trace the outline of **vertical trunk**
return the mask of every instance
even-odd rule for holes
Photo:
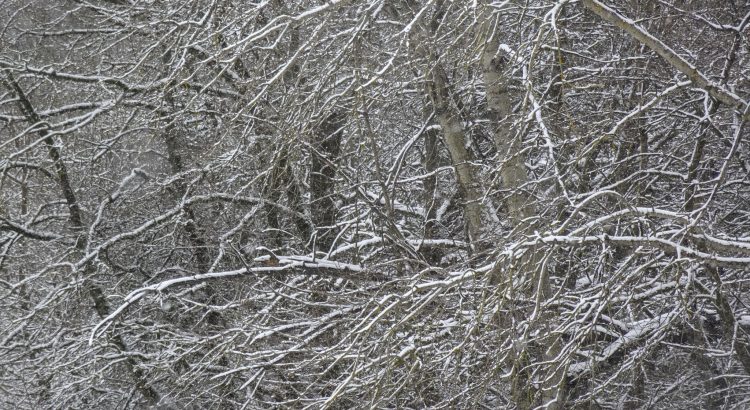
[[[175,101],[173,88],[167,88],[164,93],[164,98],[170,112],[166,113],[167,121],[163,134],[169,166],[174,175],[181,175],[190,169],[189,165],[192,159],[187,150],[188,141],[183,131],[176,126],[176,119],[169,116],[180,112]],[[206,273],[212,270],[212,256],[209,243],[199,223],[198,215],[193,206],[187,205],[182,209],[185,216],[184,231],[188,240],[195,265],[195,270],[199,273]],[[226,320],[219,311],[202,308],[200,314],[193,316],[185,316],[181,326],[184,328],[195,327],[195,317],[202,321],[204,317],[209,331],[221,331],[228,327]],[[217,293],[214,287],[205,282],[203,287],[192,296],[203,305],[217,304]],[[236,388],[230,383],[221,387],[221,398],[219,405],[223,407],[228,405],[239,398]],[[186,176],[182,175],[175,182],[174,196],[178,201],[189,193],[190,187],[186,180]],[[203,342],[205,347],[197,352],[207,355],[216,349],[217,341],[207,338]],[[229,361],[224,353],[217,358],[217,364],[224,367],[229,367]],[[172,55],[171,51],[166,51],[163,62],[168,68]]]
[[[286,149],[282,149],[274,160],[274,164],[269,176],[269,178],[264,187],[264,197],[270,202],[275,203],[279,202],[282,196],[281,188],[284,183],[284,174],[286,171],[286,157],[288,153]],[[272,247],[279,249],[283,244],[281,236],[281,228],[279,218],[279,211],[277,207],[272,204],[264,204],[264,210],[266,215],[266,219],[269,229],[269,236],[268,240]]]
[[[205,273],[211,271],[211,253],[209,249],[209,244],[206,240],[197,222],[197,216],[192,206],[185,206],[184,211],[186,218],[184,227],[195,261],[195,270],[200,273]],[[166,127],[163,135],[166,147],[167,157],[171,170],[174,174],[178,175],[186,171],[184,152],[187,142],[171,122]],[[218,312],[210,311],[205,316],[208,324],[217,328],[225,327],[226,323]],[[210,285],[206,285],[198,296],[201,302],[212,303],[216,293]],[[179,199],[188,193],[188,185],[182,176],[175,183],[176,188],[175,196]],[[170,91],[167,91],[166,100],[172,106],[173,102]]]
[[[513,131],[512,110],[512,97],[509,78],[506,73],[506,60],[500,47],[498,28],[494,26],[491,14],[486,21],[485,32],[489,36],[481,59],[488,109],[495,144],[499,157],[504,159],[500,169],[503,187],[507,193],[505,202],[510,222],[516,232],[523,234],[530,230],[532,221],[537,214],[532,197],[524,190],[528,179],[520,137]],[[526,408],[544,404],[550,409],[563,408],[566,392],[566,381],[565,368],[556,364],[555,359],[561,351],[561,341],[558,335],[554,333],[554,313],[550,312],[541,314],[537,321],[541,337],[537,341],[538,346],[527,353],[541,358],[533,362],[547,362],[546,369],[542,374],[542,381],[539,391],[532,385],[528,371],[523,369],[523,363],[515,363],[517,371],[512,384],[512,395],[518,408]],[[517,263],[515,268],[532,272],[537,304],[543,303],[552,293],[547,270],[537,253],[528,249]],[[497,285],[505,282],[500,268],[492,272],[492,282]]]
[[[445,1],[437,0],[435,4],[435,12],[425,28],[411,32],[413,37],[410,42],[411,52],[424,60],[425,72],[425,91],[435,112],[436,118],[443,131],[443,140],[448,150],[455,172],[459,190],[463,198],[464,226],[468,240],[474,247],[480,239],[482,228],[482,206],[477,171],[472,165],[472,155],[467,147],[468,139],[458,110],[453,99],[447,74],[434,50],[429,46],[432,42],[430,37],[437,32],[445,12]]]
[[[742,332],[737,332],[737,325],[734,310],[730,304],[721,288],[722,284],[719,268],[713,266],[708,268],[710,275],[713,277],[716,284],[714,304],[721,319],[722,327],[726,340],[730,341],[733,346],[736,359],[738,360],[747,374],[750,374],[750,343]]]
[[[480,240],[482,213],[481,200],[477,173],[471,162],[471,154],[467,147],[466,134],[458,112],[453,105],[447,76],[441,64],[432,60],[434,64],[427,82],[427,93],[434,108],[437,119],[443,131],[444,140],[449,152],[456,174],[460,190],[464,200],[464,215],[467,234],[469,241],[473,244]]]
[[[506,59],[499,47],[499,40],[496,31],[488,27],[489,38],[482,56],[482,66],[488,109],[488,115],[491,122],[494,140],[498,155],[503,161],[500,172],[504,189],[508,192],[505,203],[510,221],[513,227],[518,227],[528,223],[527,219],[535,215],[535,209],[531,206],[532,200],[524,190],[524,185],[528,182],[528,178],[523,156],[521,152],[522,148],[520,138],[516,136],[513,128],[511,92],[508,79],[505,74]]]
[[[301,194],[288,160],[289,154],[289,150],[287,146],[283,146],[277,154],[268,180],[264,188],[264,196],[270,201],[275,203],[280,201],[285,192],[291,208],[301,214],[304,214],[301,204]],[[283,246],[283,242],[280,233],[282,228],[279,218],[279,207],[267,203],[264,207],[267,222],[272,231],[270,241],[273,247],[279,248]],[[295,215],[293,221],[303,244],[308,242],[312,233],[311,228],[307,220]]]
[[[424,201],[425,216],[424,239],[430,239],[437,237],[438,231],[437,211],[439,206],[438,198],[437,175],[433,174],[428,177],[424,180]],[[425,169],[428,174],[433,172],[439,167],[439,132],[434,129],[430,129],[425,132],[425,144],[424,165]],[[423,252],[427,261],[431,263],[438,263],[440,260],[440,251],[438,247],[429,247]]]
[[[280,134],[281,146],[277,148],[277,153],[273,161],[273,168],[264,189],[265,196],[272,202],[278,202],[285,192],[290,207],[300,214],[304,214],[302,203],[302,196],[289,161],[290,150],[288,145],[290,142],[284,141],[284,137]],[[272,231],[270,241],[273,247],[279,248],[284,245],[281,235],[282,226],[279,220],[279,208],[267,203],[264,207],[268,224]],[[290,89],[294,89],[305,80],[299,76],[300,70],[299,64],[295,63],[283,73],[282,82]],[[299,234],[303,245],[309,243],[312,235],[313,228],[307,220],[298,216],[293,216],[293,222]],[[288,58],[292,58],[293,54],[297,52],[300,46],[300,36],[298,27],[293,27],[290,33],[288,52]],[[278,5],[283,10],[289,12],[283,1],[277,1]]]
[[[291,166],[287,165],[284,175],[283,184],[286,188],[286,195],[292,209],[298,213],[293,216],[293,221],[300,236],[303,244],[309,243],[312,233],[312,228],[308,220],[298,215],[306,215],[302,203],[302,195],[297,181],[292,171]]]
[[[345,114],[338,112],[334,112],[326,117],[317,128],[314,133],[313,149],[311,153],[310,187],[311,217],[316,230],[316,248],[327,252],[332,245],[336,235],[336,219],[337,211],[335,201],[335,187],[336,165],[339,155],[345,121]]]
[[[731,341],[735,356],[742,366],[747,374],[750,374],[750,340],[740,332],[736,332],[736,319],[734,310],[727,299],[722,289],[722,275],[719,267],[708,265],[706,269],[715,286],[714,291],[715,295],[714,304],[721,320],[721,325],[726,339]],[[694,212],[699,206],[698,202],[699,186],[701,181],[700,166],[703,159],[707,136],[710,131],[708,123],[703,123],[694,147],[687,173],[687,180],[690,184],[689,188],[685,190],[684,196],[685,206],[685,212],[690,213]],[[714,100],[705,116],[709,118],[718,110],[720,102]],[[704,243],[698,243],[694,246],[701,252],[709,252]],[[714,381],[715,387],[727,382],[722,377]],[[707,357],[705,361],[711,361]]]
[[[209,272],[211,264],[211,259],[207,242],[201,233],[196,220],[196,216],[192,207],[186,206],[184,211],[187,218],[184,227],[189,239],[196,261],[197,271],[201,273]],[[184,160],[182,153],[185,142],[182,140],[173,126],[169,125],[165,131],[164,138],[167,150],[167,157],[171,169],[174,174],[179,174],[185,171]],[[176,183],[176,196],[181,197],[187,193],[188,187],[184,179],[180,178]]]

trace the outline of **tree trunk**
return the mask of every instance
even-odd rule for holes
[[[345,119],[345,114],[337,111],[327,116],[319,125],[314,133],[313,149],[311,153],[310,188],[311,198],[310,202],[312,220],[316,230],[316,249],[328,252],[333,244],[337,232],[336,225],[337,210],[335,200],[335,189],[336,163],[339,157]]]
[[[69,211],[69,221],[74,232],[78,235],[75,244],[75,249],[80,256],[86,252],[87,240],[82,213],[72,185],[66,165],[62,159],[59,147],[55,144],[54,137],[44,128],[40,128],[38,132],[48,149],[49,156],[57,173],[58,181]],[[148,382],[146,376],[140,368],[139,363],[135,356],[129,355],[125,363],[138,391],[148,404],[155,405],[160,401],[160,394]],[[87,262],[83,268],[83,277],[87,279],[85,283],[86,290],[93,303],[98,316],[102,319],[108,317],[111,311],[103,290],[91,281],[96,272],[96,268],[92,262]],[[42,123],[31,102],[11,73],[7,72],[7,86],[16,94],[22,112],[31,125],[41,125]],[[121,352],[127,352],[132,351],[120,335],[116,335],[112,337],[112,344]]]
[[[427,83],[427,93],[434,108],[438,122],[441,126],[445,143],[450,155],[464,202],[464,215],[467,234],[469,240],[473,245],[481,239],[482,215],[481,200],[477,172],[473,167],[471,154],[467,147],[467,137],[459,114],[452,104],[452,99],[447,76],[441,64],[433,60],[434,64],[431,73],[427,73],[429,79]]]
[[[512,97],[509,78],[506,73],[506,59],[503,51],[500,47],[498,28],[494,26],[493,19],[488,17],[484,33],[489,36],[481,58],[487,101],[488,115],[492,124],[493,137],[499,157],[504,159],[500,169],[503,189],[507,191],[505,203],[509,219],[514,231],[522,235],[527,234],[530,230],[533,219],[537,214],[532,197],[524,191],[528,179],[520,137],[513,129]],[[538,395],[521,363],[516,363],[517,377],[512,384],[512,395],[520,408],[530,407],[534,405],[545,405],[552,409],[562,408],[565,399],[566,369],[562,366],[558,366],[554,360],[562,350],[560,336],[554,333],[555,316],[553,312],[543,312],[538,319],[539,333],[543,335],[538,341],[539,349],[530,348],[529,354],[542,356],[541,361],[547,363]],[[552,295],[547,269],[542,263],[540,255],[532,249],[527,249],[522,258],[513,265],[522,271],[530,271],[534,282],[533,286],[538,306]],[[492,271],[492,282],[498,286],[506,280],[500,276],[509,272],[502,272],[498,263],[498,268]],[[533,359],[536,363],[541,360]]]

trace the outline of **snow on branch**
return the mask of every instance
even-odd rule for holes
[[[370,280],[381,281],[386,279],[382,273],[371,271],[359,265],[352,264],[305,256],[286,256],[264,255],[254,259],[254,262],[261,266],[248,267],[236,270],[198,274],[169,279],[158,283],[137,289],[129,293],[124,299],[120,306],[109,315],[101,320],[92,330],[89,340],[89,345],[93,344],[94,339],[102,334],[113,322],[119,316],[128,308],[149,294],[161,292],[175,286],[215,279],[232,278],[250,274],[268,274],[291,273],[307,275],[332,276],[355,280]]]
[[[702,73],[694,66],[661,41],[633,21],[597,0],[582,0],[583,5],[606,21],[625,31],[633,37],[656,52],[673,67],[687,76],[697,86],[704,89],[714,98],[731,107],[738,108],[741,112],[746,110],[748,103],[733,92],[727,90],[722,86],[712,81]],[[748,119],[749,115],[745,111],[744,118]]]

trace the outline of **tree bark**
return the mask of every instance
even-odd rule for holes
[[[435,110],[437,119],[443,131],[444,140],[450,154],[464,202],[464,215],[467,234],[471,243],[475,244],[481,239],[482,213],[481,200],[477,172],[472,164],[472,157],[470,152],[467,148],[467,137],[458,112],[452,105],[452,97],[449,87],[448,79],[442,64],[433,60],[433,65],[427,83],[427,93]]]
[[[491,122],[494,141],[499,157],[503,161],[499,168],[504,190],[508,192],[505,202],[510,224],[518,234],[525,235],[530,231],[533,220],[537,214],[533,199],[524,189],[529,180],[522,151],[522,141],[513,128],[513,97],[506,67],[507,60],[500,46],[499,30],[495,25],[492,16],[486,16],[484,31],[488,37],[481,57],[482,69],[486,93],[488,116]],[[512,396],[519,408],[526,408],[538,405],[544,405],[551,409],[562,408],[565,400],[567,380],[564,367],[556,364],[555,359],[561,351],[561,341],[552,325],[555,321],[554,312],[543,312],[537,320],[540,336],[538,348],[530,348],[528,354],[542,356],[540,361],[547,363],[539,391],[530,382],[531,375],[525,370],[522,358],[518,358],[514,365],[515,373],[512,385]],[[523,256],[509,268],[521,271],[530,271],[538,305],[552,296],[548,271],[541,258],[533,249],[527,249]],[[507,280],[502,276],[510,274],[502,271],[503,264],[497,264],[497,268],[491,272],[491,282],[498,287]]]
[[[47,147],[49,156],[57,173],[58,181],[69,211],[69,221],[74,232],[77,236],[75,244],[76,251],[80,254],[85,253],[87,241],[81,209],[70,180],[68,171],[53,137],[46,128],[40,128],[38,132]],[[154,387],[150,385],[135,356],[129,355],[125,363],[138,391],[148,404],[155,405],[160,401],[160,395]],[[98,316],[103,319],[109,316],[111,309],[106,299],[104,291],[90,280],[96,273],[96,268],[93,263],[87,262],[83,269],[83,275],[86,279],[85,286],[87,292],[93,303]],[[16,95],[22,112],[32,126],[41,126],[43,123],[29,99],[13,76],[9,71],[6,75],[7,80],[6,84]],[[120,352],[127,352],[132,351],[120,335],[116,335],[111,338],[114,345]]]
[[[332,245],[336,235],[336,220],[337,212],[335,200],[335,189],[336,163],[339,157],[345,119],[345,114],[337,111],[328,115],[319,125],[313,134],[314,140],[312,145],[310,179],[310,192],[311,196],[310,205],[312,220],[316,230],[316,248],[327,252]]]
[[[744,112],[744,119],[750,120],[750,112],[745,112],[749,104],[737,95],[727,90],[721,85],[713,82],[668,46],[639,26],[633,21],[623,16],[597,0],[582,0],[583,5],[603,19],[628,33],[634,38],[654,51],[673,67],[685,75],[697,86],[705,90],[714,98],[729,106]]]

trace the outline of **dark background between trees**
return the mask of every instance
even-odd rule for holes
[[[0,0],[0,408],[537,408],[742,408],[750,401],[750,196],[748,130],[750,3],[738,0],[427,1],[417,0],[319,1],[155,0]]]

